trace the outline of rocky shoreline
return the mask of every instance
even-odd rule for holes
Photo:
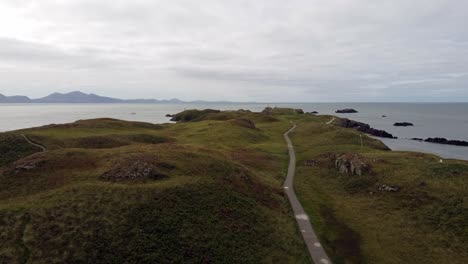
[[[383,130],[373,129],[375,128],[370,127],[370,125],[360,122],[352,120],[345,118],[339,118],[337,124],[338,126],[346,128],[352,128],[364,133],[366,133],[374,136],[386,138],[391,138],[395,139],[398,137],[395,137],[391,134]]]
[[[423,140],[422,138],[412,138],[411,140],[428,142],[431,143],[448,145],[461,146],[468,146],[468,142],[467,141],[457,140],[451,140],[444,138],[434,137],[436,138],[428,138]]]

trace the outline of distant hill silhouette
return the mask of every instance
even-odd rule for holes
[[[69,93],[53,93],[47,96],[41,98],[35,99],[31,99],[26,96],[6,96],[0,93],[0,103],[183,103],[185,102],[178,99],[163,100],[151,99],[120,99],[108,97],[97,95],[92,93],[88,94],[78,91],[74,91]],[[198,102],[206,102],[204,101],[195,101]]]

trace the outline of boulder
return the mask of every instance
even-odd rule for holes
[[[369,172],[370,171],[370,167],[365,161],[363,157],[357,154],[345,154],[338,156],[335,161],[335,167],[340,173],[345,174],[362,176],[364,174]]]
[[[336,109],[335,113],[357,113],[359,112],[354,109],[348,108],[345,109],[337,110]]]
[[[304,114],[304,111],[301,109],[294,109],[295,113],[300,114]]]
[[[392,192],[398,192],[400,189],[400,187],[396,186],[391,186],[384,184],[383,185],[379,187],[379,191]]]

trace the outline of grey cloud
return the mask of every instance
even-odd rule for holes
[[[320,100],[341,101],[436,100],[439,94],[443,100],[468,101],[468,31],[464,29],[468,2],[452,0],[381,1],[363,0],[348,1],[292,0],[227,1],[211,0],[194,1],[106,0],[99,1],[85,0],[61,1],[5,0],[0,3],[0,92],[8,93],[20,85],[31,90],[27,95],[42,94],[71,85],[73,90],[86,86],[96,93],[112,93],[117,97],[156,97],[160,96],[208,99],[296,101]],[[15,72],[10,76],[3,72]],[[13,76],[22,76],[21,80]]]

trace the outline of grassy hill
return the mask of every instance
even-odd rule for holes
[[[441,263],[449,255],[451,263],[467,263],[467,190],[468,162],[446,161],[441,164],[436,156],[417,153],[389,151],[380,141],[364,136],[362,148],[360,137],[356,131],[324,124],[332,117],[303,114],[297,110],[276,108],[260,113],[245,111],[186,111],[176,115],[180,123],[158,125],[109,119],[81,120],[70,124],[52,125],[0,134],[0,263],[311,263],[282,189],[288,160],[287,151],[282,134],[294,121],[299,125],[291,136],[297,152],[298,164],[295,188],[325,247],[336,263]],[[360,176],[340,174],[334,167],[334,157],[344,153],[360,154],[371,167],[370,172]],[[378,190],[382,184],[401,187],[399,192],[383,192]],[[44,152],[28,143],[22,135],[46,147],[48,151]]]
[[[210,120],[172,125],[158,125],[109,119],[79,120],[72,124],[54,125],[11,132],[0,136],[0,151],[9,155],[2,155],[2,166],[0,170],[0,263],[255,263],[308,263],[309,259],[281,188],[287,157],[280,132],[289,126],[286,122],[269,131],[270,122],[257,122],[255,129],[231,120],[216,121]],[[47,147],[48,152],[40,152],[28,143],[20,134]]]

